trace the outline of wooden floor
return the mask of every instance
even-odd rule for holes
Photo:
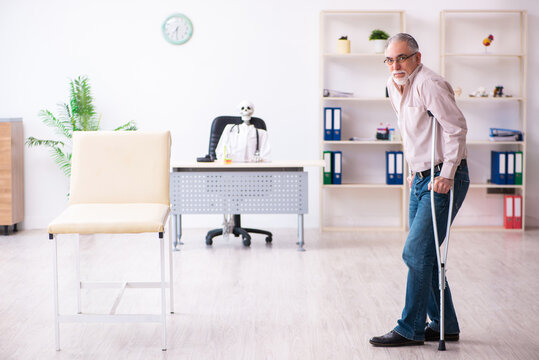
[[[374,348],[367,342],[370,337],[385,333],[394,327],[403,307],[406,271],[400,255],[406,234],[395,232],[371,233],[320,233],[316,230],[306,230],[307,252],[296,252],[296,229],[275,230],[273,246],[266,246],[262,237],[255,237],[251,248],[244,248],[238,238],[218,239],[210,249],[204,245],[204,230],[187,230],[184,234],[185,244],[180,252],[175,252],[175,314],[168,317],[168,352],[161,352],[161,326],[152,324],[61,324],[61,352],[54,351],[52,288],[51,244],[44,231],[23,231],[0,239],[0,359],[335,359],[539,359],[539,230],[523,233],[453,232],[448,262],[448,276],[461,326],[461,342],[447,344],[447,352],[437,352],[437,343],[407,348]],[[81,243],[83,278],[95,280],[154,280],[159,278],[157,238],[146,235],[142,237],[94,236]],[[59,237],[61,313],[75,312],[74,269],[74,237]],[[127,289],[117,312],[159,312],[159,289]],[[83,291],[83,310],[90,312],[108,312],[117,292],[108,290]]]

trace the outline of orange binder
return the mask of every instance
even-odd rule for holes
[[[504,228],[509,229],[513,229],[514,213],[513,209],[514,207],[514,203],[513,196],[511,195],[505,195],[504,200]]]
[[[516,195],[518,196],[514,196],[514,205],[513,207],[514,211],[513,224],[513,228],[517,229],[521,229],[522,227],[522,196],[520,195]]]

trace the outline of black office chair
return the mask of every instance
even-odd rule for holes
[[[204,156],[205,161],[213,161],[217,159],[215,151],[224,128],[229,124],[240,124],[244,121],[238,116],[219,116],[213,120],[210,136],[208,155]],[[233,233],[235,237],[242,236],[244,246],[250,246],[251,242],[251,237],[249,233],[253,233],[266,235],[266,243],[272,243],[272,233],[268,231],[258,229],[246,228],[241,228],[241,219],[239,214],[234,214],[233,217],[234,224]],[[208,231],[206,238],[206,245],[213,245],[213,238],[223,234],[223,228]],[[265,122],[261,118],[252,117],[251,122],[257,129],[267,130]]]

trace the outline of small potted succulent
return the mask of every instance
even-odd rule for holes
[[[345,36],[341,36],[337,41],[337,53],[342,54],[346,54],[350,53],[350,41],[346,35]]]
[[[386,41],[389,37],[388,33],[384,31],[379,29],[376,29],[372,31],[370,37],[369,35],[369,40],[374,42],[374,49],[376,53],[383,53]]]

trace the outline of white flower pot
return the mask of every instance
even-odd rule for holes
[[[374,45],[374,49],[375,53],[383,53],[384,51],[385,45],[387,40],[384,40],[380,39],[378,40],[370,40],[372,41]]]

